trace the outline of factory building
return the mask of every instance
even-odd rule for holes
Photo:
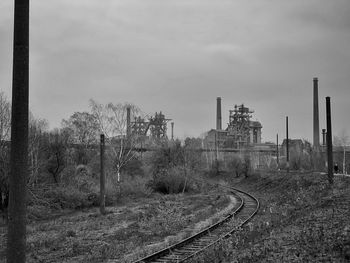
[[[248,146],[261,143],[261,132],[262,126],[260,122],[251,120],[252,115],[253,111],[243,105],[235,105],[233,110],[229,110],[229,120],[227,128],[223,130],[222,128],[221,111],[221,98],[218,96],[217,101],[216,129],[212,129],[208,131],[205,140],[208,148],[214,148],[218,147],[223,148],[235,148],[237,149]]]

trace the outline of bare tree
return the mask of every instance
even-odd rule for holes
[[[64,129],[60,130],[56,129],[48,134],[47,135],[46,149],[47,153],[47,170],[52,176],[53,180],[56,184],[60,183],[60,175],[66,166],[67,149],[69,144],[70,138],[70,134]]]
[[[72,137],[74,143],[83,145],[86,147],[92,144],[97,143],[98,139],[98,124],[95,117],[91,114],[87,112],[76,112],[67,120],[62,120],[62,127],[71,131]]]
[[[44,140],[44,134],[48,129],[48,124],[47,120],[43,119],[36,119],[31,113],[29,116],[29,154],[28,159],[29,157],[30,170],[29,183],[32,187],[37,183],[40,171],[41,168],[45,166],[46,161],[43,155],[45,145]]]
[[[209,169],[211,168],[215,160],[215,153],[213,156],[212,152],[215,152],[215,144],[208,140],[208,133],[202,133],[201,136],[201,146],[204,151],[205,151],[205,155],[206,159],[207,167]]]
[[[10,103],[5,96],[3,92],[0,92],[0,147],[7,141],[9,141],[10,137],[11,118],[11,114],[10,110],[11,106]]]
[[[8,148],[10,138],[11,118],[11,107],[10,103],[5,96],[3,92],[0,92],[0,170],[1,168],[1,163],[5,161],[3,158],[4,158],[3,154],[5,154]],[[0,175],[1,177],[1,172]]]
[[[90,146],[97,145],[98,141],[99,132],[99,127],[96,119],[94,115],[90,113],[86,112],[76,112],[67,120],[63,120],[62,125],[63,129],[71,135],[71,140],[74,146],[75,159],[74,159],[77,164],[87,164],[89,161],[91,156],[89,154],[91,150]]]
[[[0,92],[0,212],[4,212],[3,213],[4,218],[7,218],[7,210],[9,193],[8,186],[8,179],[10,170],[9,157],[10,149],[9,145],[10,135],[10,130],[11,122],[10,124],[11,115],[10,110],[11,106],[9,102],[5,96],[4,93]]]
[[[127,108],[130,108],[131,116],[136,116],[140,111],[135,105],[127,103],[119,103],[117,104],[109,103],[105,105],[97,103],[97,102],[91,99],[90,101],[90,105],[93,116],[96,118],[99,128],[99,132],[106,136],[106,144],[108,144],[111,151],[112,157],[114,160],[114,167],[116,171],[117,175],[117,182],[120,183],[120,171],[130,160],[134,158],[136,154],[134,148],[138,140],[137,136],[131,135],[127,135]]]
[[[343,152],[343,173],[346,174],[347,174],[346,165],[346,147],[348,146],[349,142],[349,137],[346,132],[347,131],[343,130],[342,131],[339,135],[334,137],[334,145],[339,146],[342,148]]]

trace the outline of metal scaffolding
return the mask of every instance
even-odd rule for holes
[[[162,112],[157,113],[157,111],[154,116],[152,116],[146,120],[143,118],[139,117],[135,117],[134,121],[130,123],[131,127],[131,133],[135,135],[144,136],[148,136],[152,138],[156,138],[158,139],[163,138],[167,138],[167,123],[172,119],[166,119],[164,114],[162,114]]]
[[[228,134],[233,140],[235,143],[237,148],[249,145],[250,141],[250,119],[252,116],[251,114],[255,111],[249,110],[249,108],[248,107],[244,107],[244,103],[240,105],[235,105],[234,110],[230,110],[229,120],[228,129],[227,127]]]

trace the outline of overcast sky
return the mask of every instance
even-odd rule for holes
[[[89,111],[88,102],[91,97],[101,103],[114,102],[130,102],[136,104],[146,113],[162,112],[175,122],[175,136],[182,138],[186,136],[196,136],[215,127],[216,97],[222,97],[222,112],[224,128],[228,120],[228,112],[234,105],[243,103],[254,110],[253,119],[262,122],[262,141],[274,141],[278,132],[281,139],[285,134],[285,115],[290,117],[290,137],[312,139],[312,78],[319,77],[320,128],[325,128],[325,97],[330,96],[332,101],[333,135],[340,134],[344,129],[350,135],[350,0],[342,0],[175,0],[31,0],[30,33],[30,107],[36,117],[45,118],[50,122],[50,128],[59,127],[63,118],[67,118],[76,111]],[[11,95],[12,67],[13,7],[13,0],[0,0],[0,88],[10,99]]]

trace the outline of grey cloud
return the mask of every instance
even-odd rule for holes
[[[215,126],[215,97],[223,96],[224,115],[227,119],[228,111],[236,103],[245,103],[256,110],[255,116],[262,122],[264,139],[273,139],[276,132],[283,133],[285,115],[289,115],[293,121],[293,136],[309,138],[311,129],[306,129],[311,119],[310,106],[312,77],[320,77],[320,94],[334,96],[335,107],[343,110],[349,108],[344,98],[349,96],[347,88],[350,56],[347,46],[349,42],[349,5],[347,0],[332,1],[320,0],[301,1],[257,0],[248,1],[180,0],[107,0],[102,2],[95,0],[74,1],[66,0],[38,0],[31,3],[31,104],[36,115],[48,118],[53,126],[59,125],[61,119],[66,118],[75,111],[87,110],[88,99],[93,98],[102,103],[124,101],[133,102],[149,113],[161,110],[174,119],[176,129],[180,135],[195,136]],[[9,44],[12,40],[11,29],[11,16],[1,13],[12,8],[8,0],[5,9],[0,8],[0,85],[10,85],[11,56]],[[340,126],[339,120],[334,126]]]

